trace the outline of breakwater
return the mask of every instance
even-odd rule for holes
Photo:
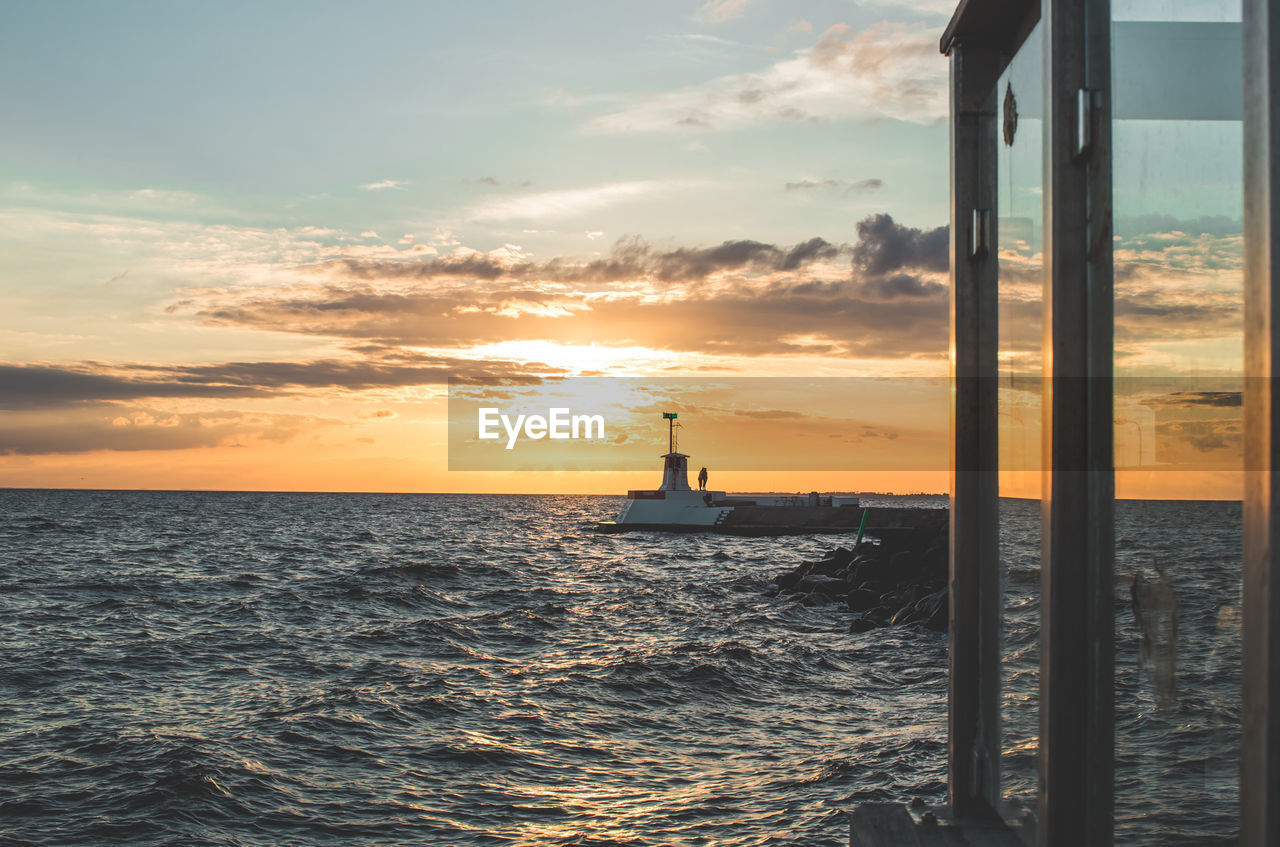
[[[860,615],[850,623],[851,631],[860,632],[891,625],[918,624],[939,632],[947,631],[949,609],[947,588],[949,511],[940,509],[892,508],[872,510],[866,535],[853,549],[838,546],[818,559],[804,562],[774,577],[774,594],[786,595],[807,606],[843,605]]]

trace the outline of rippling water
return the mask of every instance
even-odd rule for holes
[[[1115,816],[1117,845],[1233,845],[1237,843],[1240,692],[1241,505],[1237,502],[1121,501],[1115,506],[1115,707],[1116,729]],[[1003,762],[1005,792],[1033,809],[1037,787],[1039,616],[1040,502],[1004,499],[1001,505],[1001,554],[1005,567]],[[1163,581],[1154,564],[1158,559],[1165,572],[1163,580],[1176,600],[1176,650],[1170,652],[1172,696],[1161,701],[1153,657],[1143,660],[1131,586],[1136,575],[1149,585]],[[1148,608],[1148,618],[1159,614]]]
[[[604,497],[318,495],[0,491],[0,777],[0,842],[38,844],[848,844],[846,808],[859,801],[945,798],[946,637],[909,627],[848,634],[849,613],[769,598],[769,577],[848,539],[595,533],[594,522],[613,517],[621,501]],[[1219,632],[1232,586],[1229,563],[1209,588],[1197,581],[1194,624],[1220,634],[1188,659],[1222,696],[1189,698],[1174,711],[1149,707],[1122,634],[1121,682],[1137,704],[1120,722],[1161,740],[1197,738],[1186,754],[1122,748],[1122,760],[1139,759],[1176,790],[1191,788],[1229,816],[1231,791],[1211,753],[1231,744],[1231,655]],[[1010,562],[1010,709],[1034,675],[1034,604],[1024,563]],[[1121,827],[1168,814],[1157,793],[1153,809],[1130,805]],[[1006,539],[1030,550],[1032,521],[1006,520]],[[1221,541],[1193,544],[1195,562],[1221,559]],[[1186,518],[1157,504],[1138,523]],[[1010,736],[1035,723],[1025,710],[1011,712]],[[1138,769],[1139,800],[1150,800]]]
[[[864,799],[942,798],[945,791],[945,638],[912,628],[850,636],[846,614],[773,600],[764,594],[772,575],[832,546],[831,538],[746,539],[698,535],[598,535],[591,526],[616,514],[619,499],[591,497],[309,495],[0,491],[0,615],[0,837],[39,844],[362,844],[611,843],[847,844],[846,805]]]

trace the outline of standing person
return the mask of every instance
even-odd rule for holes
[[[706,490],[706,487],[708,479],[708,472],[706,467],[702,467],[698,475],[699,490]]]

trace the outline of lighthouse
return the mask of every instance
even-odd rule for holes
[[[663,418],[668,421],[668,452],[662,456],[664,462],[663,481],[659,489],[630,490],[616,521],[598,524],[598,530],[609,532],[636,530],[729,532],[748,535],[769,535],[817,532],[850,532],[857,528],[862,514],[857,497],[819,496],[815,491],[806,496],[727,496],[725,491],[693,490],[687,481],[688,454],[679,452],[676,431],[680,426],[675,412],[663,412]]]
[[[687,479],[687,463],[688,455],[678,452],[675,429],[680,425],[676,421],[679,414],[672,412],[663,412],[663,418],[669,422],[669,452],[663,455],[664,463],[663,481],[659,490],[666,491],[692,491]]]

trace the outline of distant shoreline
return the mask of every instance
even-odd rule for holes
[[[0,492],[55,492],[78,493],[163,494],[249,494],[339,496],[443,496],[460,497],[464,496],[485,497],[580,497],[621,498],[623,494],[545,492],[423,492],[401,491],[311,491],[228,489],[140,489],[19,487],[0,486]],[[1241,498],[1117,498],[1116,502],[1211,502],[1242,503]],[[946,493],[910,493],[898,494],[879,492],[832,492],[838,494],[871,498],[948,497]],[[1038,502],[1035,498],[1001,496],[1000,500]],[[750,492],[754,494],[792,494],[804,492]]]

